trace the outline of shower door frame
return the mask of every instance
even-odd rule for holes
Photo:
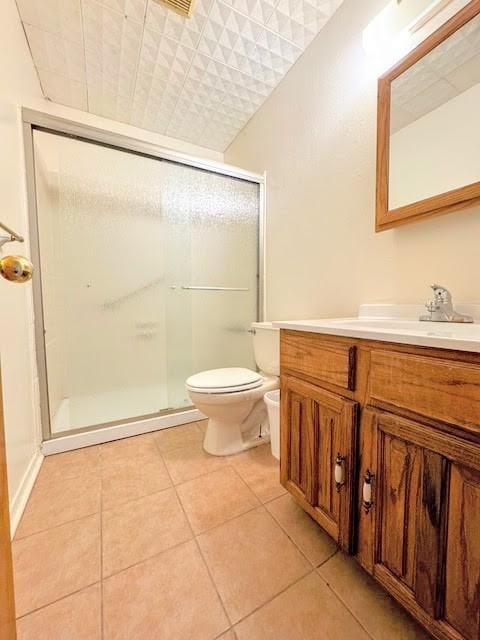
[[[38,130],[95,144],[157,160],[164,160],[258,184],[259,191],[257,307],[257,321],[265,318],[265,241],[266,207],[266,174],[260,175],[227,164],[174,151],[168,148],[128,136],[23,107],[21,111],[25,161],[30,249],[35,268],[33,282],[33,299],[36,363],[39,383],[40,409],[43,441],[42,448],[45,455],[108,441],[189,422],[199,418],[200,413],[193,408],[179,408],[113,422],[94,425],[53,434],[51,430],[48,385],[39,237],[35,174],[34,145],[34,131]],[[190,413],[190,420],[181,419]],[[163,424],[157,425],[163,419]]]

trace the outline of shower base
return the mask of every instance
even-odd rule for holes
[[[203,413],[191,407],[191,401],[181,393],[174,399],[176,406],[170,408],[166,386],[154,385],[137,389],[117,390],[91,395],[76,396],[63,399],[51,422],[51,437],[42,443],[42,452],[46,455],[61,452],[114,440],[204,419]]]

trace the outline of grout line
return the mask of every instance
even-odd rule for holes
[[[12,542],[23,540],[48,531],[53,530],[65,525],[77,522],[89,517],[111,511],[117,509],[126,505],[173,488],[173,485],[166,487],[163,489],[154,491],[150,493],[133,498],[107,508],[103,509],[103,477],[101,468],[98,477],[100,486],[99,499],[100,504],[99,509],[65,521],[43,529],[40,529],[26,535],[15,536]],[[93,477],[97,478],[97,474],[88,474],[84,477]],[[59,483],[57,482],[61,479],[56,479],[52,480],[48,480],[47,483],[54,482]],[[83,476],[74,476],[76,477],[68,478],[73,480],[81,478]],[[164,464],[167,474],[168,470],[162,458],[161,461]],[[26,504],[28,505],[32,497],[30,497]],[[113,466],[118,464],[116,461]]]
[[[318,565],[314,564],[303,550],[299,545],[294,539],[288,531],[276,517],[273,513],[266,509],[267,513],[271,516],[274,521],[281,529],[296,548],[302,555],[312,567],[313,569],[317,569],[321,566],[337,553],[339,549],[337,548],[325,559],[321,561]]]
[[[100,522],[100,581],[91,584],[100,584],[101,604],[101,609],[102,639],[104,636],[104,620],[103,601],[104,581],[112,576],[127,570],[135,566],[148,561],[188,542],[194,541],[196,545],[226,617],[230,624],[229,630],[235,633],[232,627],[231,622],[208,565],[200,547],[198,540],[198,536],[219,527],[248,513],[257,509],[263,508],[264,511],[268,512],[265,505],[282,496],[277,496],[263,503],[258,497],[228,458],[225,465],[214,471],[210,471],[189,480],[174,486],[172,478],[158,444],[154,438],[156,450],[163,464],[168,477],[172,483],[172,486],[166,488],[117,505],[108,509],[103,509],[103,475],[99,474],[100,488],[100,511],[93,514],[86,515],[68,522],[60,524],[43,531],[46,531],[77,521],[99,514]],[[132,502],[172,489],[175,493],[175,495],[181,508],[192,536],[190,540],[181,542],[165,549],[158,553],[143,559],[107,576],[103,577],[103,514],[107,512],[123,506]],[[217,525],[199,534],[195,534],[193,530],[177,490],[177,486],[204,476],[228,468],[233,469],[233,472],[258,501],[258,504],[247,511]],[[270,599],[239,620],[236,624],[256,611],[278,596],[284,591],[307,575],[307,573],[278,593]],[[93,585],[87,585],[76,591],[70,593],[55,601],[38,608],[42,609],[61,600],[87,588]],[[228,630],[224,630],[218,637],[220,637]],[[23,615],[28,615],[36,611],[34,610]],[[178,449],[189,445],[181,445]],[[277,521],[269,514],[275,522]],[[101,459],[100,466],[102,468]]]
[[[35,613],[44,609],[50,606],[58,603],[64,600],[96,585],[101,585],[101,579],[96,581],[88,584],[76,590],[50,602],[44,604],[26,613],[16,617],[16,620],[20,620]]]
[[[220,527],[228,522],[231,522],[253,511],[261,509],[271,517],[273,522],[277,525],[277,522],[261,502],[260,504],[246,512],[219,524],[199,534],[195,534],[195,540],[213,583],[223,605],[223,603],[212,575],[206,559],[198,542],[198,538],[204,534]],[[253,610],[236,622],[232,623],[231,618],[225,610],[228,619],[232,625],[231,629],[234,633],[233,625],[236,625],[259,609],[263,607],[289,588],[307,576],[315,572],[316,568],[312,564],[308,559],[307,560],[311,569],[301,576],[296,580],[266,601],[261,604]],[[294,546],[298,549],[298,547],[294,542]],[[306,557],[304,553],[302,551],[302,556]],[[289,536],[287,537],[291,540]]]
[[[317,570],[321,567],[322,567],[328,562],[335,556],[340,552],[340,548],[337,548],[334,552],[321,562],[317,565],[315,567],[316,571]]]
[[[23,541],[35,536],[52,531],[61,527],[88,519],[98,515],[99,516],[101,515],[101,511],[96,511],[91,513],[83,515],[68,521],[57,524],[51,527],[46,528],[29,534],[25,536],[19,538],[15,537],[12,543],[19,542]]]
[[[206,472],[187,480],[174,485],[171,475],[160,451],[159,455],[164,465],[168,476],[172,483],[170,486],[130,499],[107,508],[103,508],[103,477],[101,468],[98,477],[100,484],[100,505],[99,510],[76,517],[43,529],[41,529],[20,537],[15,536],[14,541],[20,541],[45,532],[56,529],[62,526],[80,521],[98,514],[101,516],[104,513],[118,509],[126,505],[163,492],[174,488],[180,501],[176,487],[228,468],[233,469],[236,474],[258,501],[258,504],[243,513],[247,513],[266,505],[283,496],[284,494],[275,497],[263,503],[255,492],[242,477],[234,466],[228,462],[223,466],[213,471]],[[219,524],[197,534],[193,533],[193,535],[200,535],[236,518],[244,514],[239,514]],[[72,480],[80,478],[83,476],[76,476],[71,478]],[[54,479],[47,482],[58,482],[58,479]],[[115,466],[119,462],[115,462],[109,466]],[[91,477],[97,477],[97,475],[92,473]],[[90,478],[90,473],[86,476]],[[26,505],[31,499],[30,497]],[[102,467],[102,462],[99,466]]]
[[[224,635],[230,632],[233,636],[234,640],[237,640],[237,636],[235,632],[233,627],[231,626],[230,628],[222,632],[218,635],[213,638],[213,640],[221,640],[221,637],[222,639]]]
[[[219,602],[225,615],[225,617],[229,625],[227,629],[222,632],[223,633],[229,630],[232,626],[232,622],[225,607],[224,602],[220,594],[216,583],[201,548],[199,543],[197,537],[194,537],[194,540],[199,553],[215,591]]]
[[[316,573],[325,584],[334,596],[341,604],[350,614],[365,632],[370,639],[375,640],[374,636],[370,633],[363,623],[357,616],[348,606],[346,603],[335,590],[326,579],[318,570],[317,567]]]
[[[307,572],[285,587],[273,596],[253,609],[253,610],[241,618],[232,625],[233,629],[245,620],[270,603],[289,589],[294,586],[298,583],[312,574],[317,572],[313,568]]]
[[[181,541],[149,556],[144,557],[129,565],[115,571],[103,577],[102,582],[106,581],[115,576],[133,568],[140,565],[157,558],[165,553],[169,552],[180,547],[181,546],[193,541],[195,537],[192,535],[190,539]]]
[[[225,520],[220,523],[201,531],[197,533],[194,532],[194,537],[199,537],[205,534],[215,530],[223,525],[231,522],[253,511],[261,509],[263,505],[260,503],[254,506],[243,512]],[[188,520],[188,515],[187,518]],[[190,525],[190,520],[189,523]]]
[[[209,567],[205,559],[199,544],[197,537],[194,532],[187,515],[183,505],[177,491],[174,486],[175,494],[185,517],[191,532],[196,546],[200,556],[202,560],[214,589],[217,595],[218,600],[223,611],[225,615],[225,618],[229,624],[229,627],[221,633],[224,633],[231,628],[231,621],[225,608],[224,604],[212,575]]]

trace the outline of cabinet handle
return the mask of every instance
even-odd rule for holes
[[[372,492],[372,482],[375,476],[367,469],[364,477],[363,490],[363,506],[366,514],[368,514],[371,509],[373,505]]]
[[[336,491],[339,492],[345,483],[345,472],[344,465],[345,457],[338,453],[335,461],[334,478],[335,476]]]

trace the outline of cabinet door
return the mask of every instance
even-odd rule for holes
[[[371,536],[372,570],[378,580],[439,638],[478,640],[480,631],[480,446],[392,414],[366,409],[362,425],[370,434],[372,455],[366,470],[368,454],[361,460],[367,499],[370,484],[373,496],[363,507],[362,519],[369,522]],[[363,523],[360,534],[364,535],[367,529]]]
[[[331,536],[347,550],[351,550],[353,543],[354,485],[356,443],[357,403],[323,390],[316,386],[289,376],[283,376],[281,392],[281,479],[283,484]]]

